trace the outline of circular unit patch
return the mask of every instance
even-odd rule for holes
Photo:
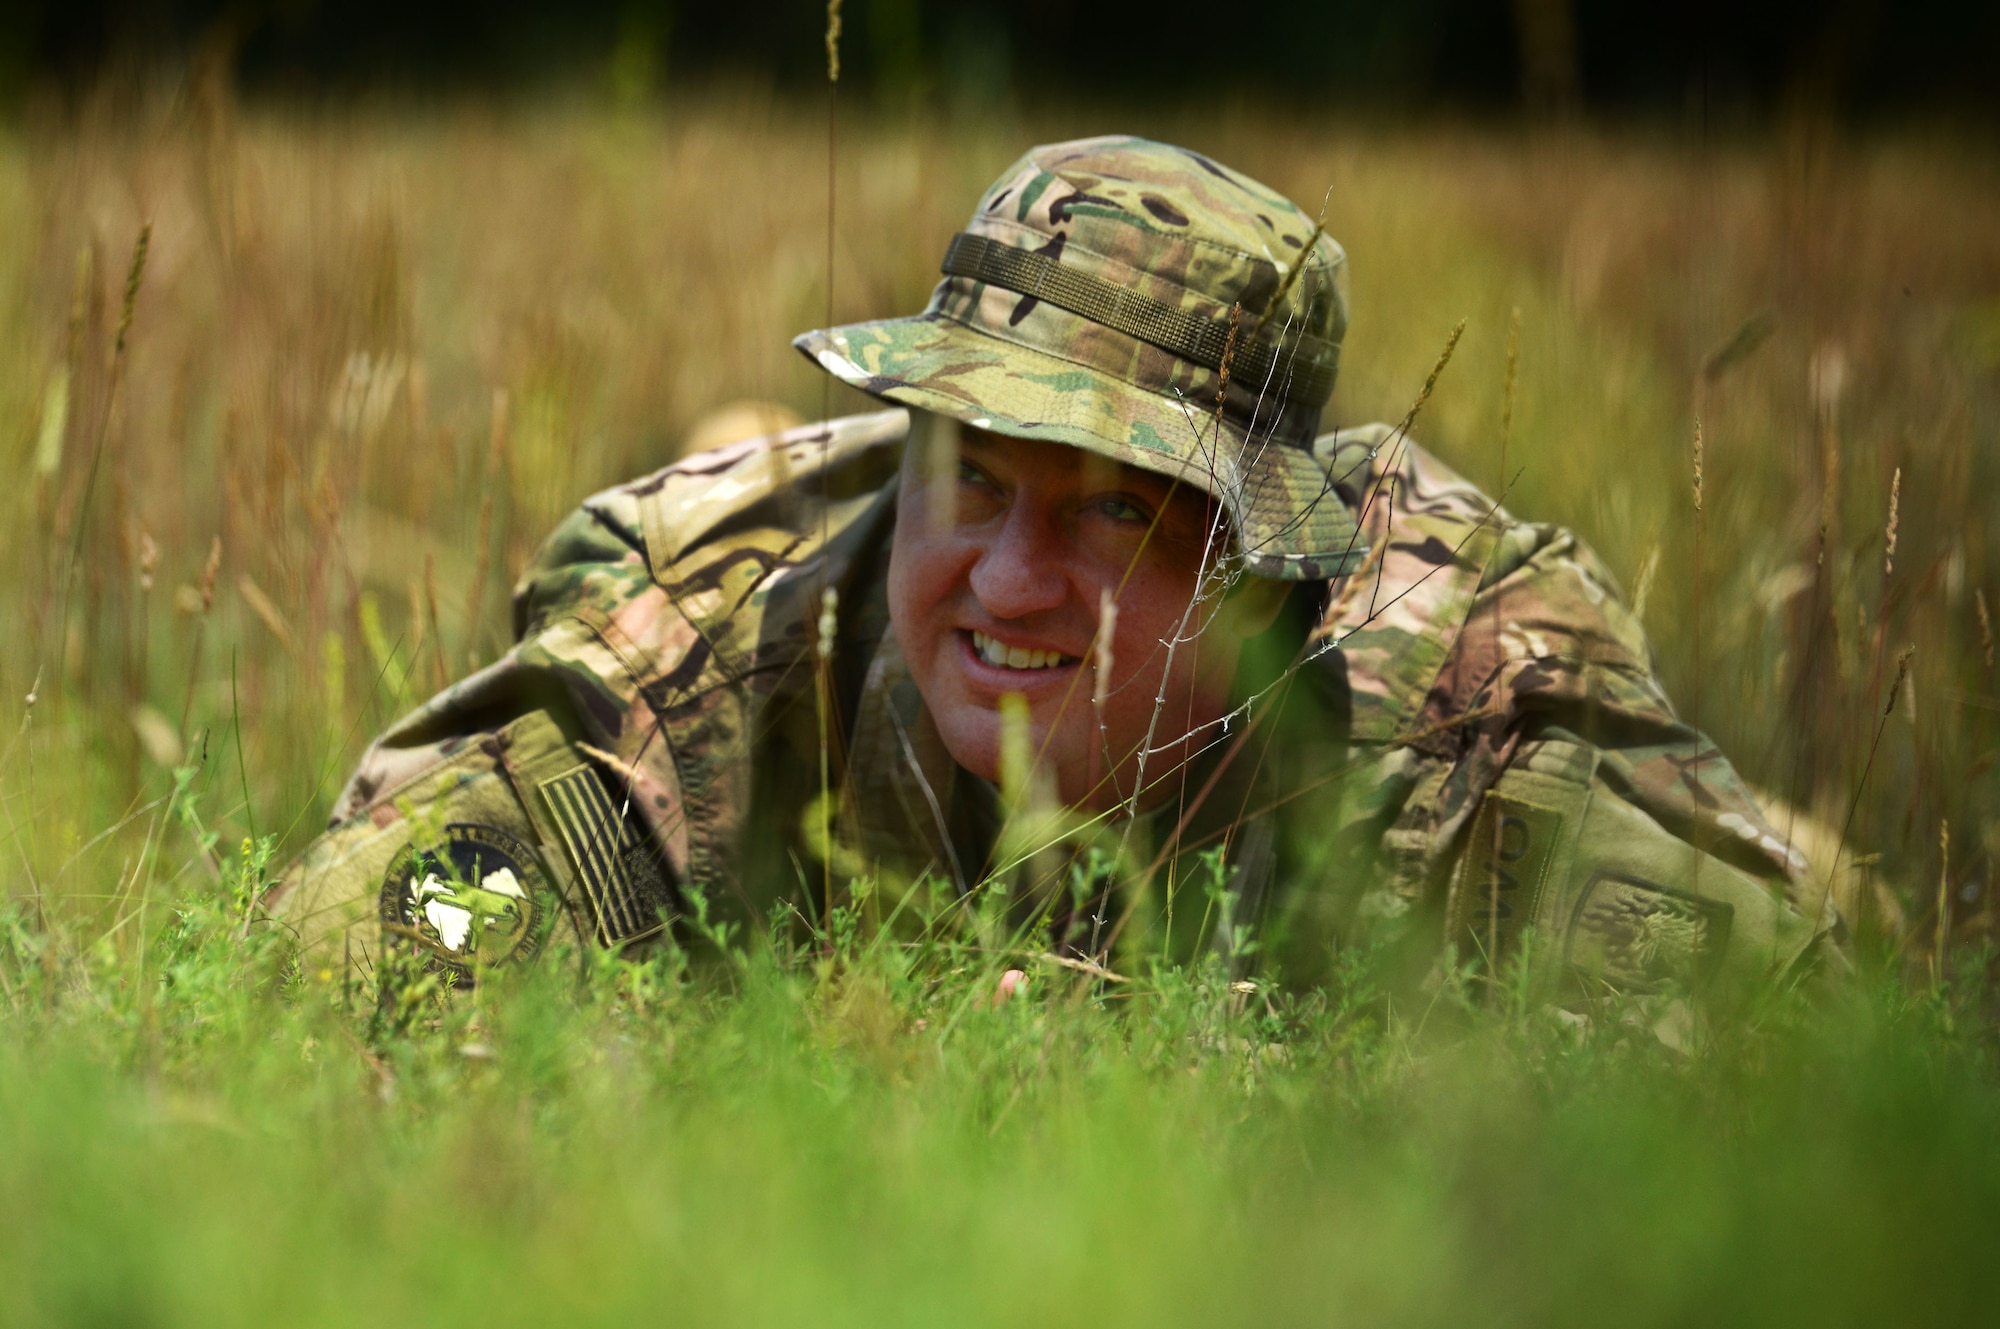
[[[442,843],[427,848],[409,844],[389,865],[380,895],[380,914],[387,931],[424,949],[437,964],[468,978],[473,970],[531,958],[539,949],[554,918],[555,898],[532,850],[519,839],[490,825],[455,823],[444,826]]]

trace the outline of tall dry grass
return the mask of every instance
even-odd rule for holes
[[[309,837],[365,738],[434,687],[505,648],[505,588],[549,525],[590,490],[668,462],[705,413],[746,398],[817,414],[828,387],[786,344],[827,312],[825,107],[719,87],[637,116],[587,106],[248,108],[198,84],[30,121],[0,138],[0,463],[16,477],[0,527],[2,684],[14,731],[0,775],[9,888],[124,945],[118,923],[206,858],[159,829],[168,768],[206,744],[198,779],[232,809],[219,833]],[[1989,543],[2000,391],[2000,164],[1989,147],[1918,137],[1854,139],[1806,121],[1735,142],[1690,142],[1666,134],[1389,129],[1240,109],[1138,113],[1048,108],[974,122],[842,114],[834,317],[915,311],[927,296],[944,243],[984,185],[1028,142],[1108,130],[1144,132],[1196,146],[1311,204],[1351,254],[1355,316],[1329,424],[1400,415],[1454,322],[1467,331],[1426,412],[1425,442],[1523,514],[1580,529],[1642,600],[1668,684],[1751,777],[1825,831],[1853,806],[1843,893],[1862,930],[1927,955],[1944,900],[1961,942],[1985,936],[2000,828],[2000,696],[1986,611],[2000,555]],[[123,356],[113,356],[132,248],[147,225],[151,244]],[[1698,414],[1705,440],[1699,579],[1686,447]],[[1905,647],[1916,652],[1876,745],[1885,699]],[[1892,489],[1900,510],[1893,566],[1885,554]],[[835,412],[866,404],[836,386]]]

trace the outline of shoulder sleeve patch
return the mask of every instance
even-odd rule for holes
[[[1734,916],[1732,904],[1672,890],[1632,876],[1600,871],[1591,879],[1577,901],[1564,946],[1568,967],[1587,983],[1601,983],[1627,993],[1649,993],[1671,987],[1694,988],[1715,970],[1727,947]]]
[[[411,839],[388,865],[378,900],[385,946],[407,943],[423,954],[430,965],[470,981],[477,969],[532,960],[553,930],[561,905],[533,850],[521,839],[496,825],[454,821]]]

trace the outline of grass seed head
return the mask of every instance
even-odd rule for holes
[[[1398,438],[1407,437],[1416,419],[1431,395],[1444,370],[1448,365],[1466,326],[1466,320],[1461,318],[1451,331],[1441,353],[1413,402],[1391,436]]]
[[[837,637],[839,594],[836,588],[828,586],[822,590],[820,613],[817,624],[816,654],[822,660],[830,659],[834,652]]]
[[[1322,213],[1308,236],[1298,259],[1287,271],[1277,290],[1269,299],[1263,312],[1252,331],[1251,341],[1260,339],[1273,319],[1284,306],[1293,287],[1315,253],[1318,240],[1324,235],[1324,217]]]
[[[152,224],[149,220],[142,226],[135,244],[124,288],[120,319],[114,343],[113,358],[122,357],[133,320],[137,297],[142,286],[149,248]]]
[[[1885,536],[1884,582],[1892,575],[1898,537],[1901,467],[1897,466],[1893,474]]]
[[[1094,668],[1093,706],[1101,711],[1108,696],[1108,689],[1114,664],[1113,652],[1117,615],[1117,603],[1111,588],[1103,587],[1100,596],[1100,615],[1096,641],[1093,648]]]
[[[1898,657],[1897,671],[1888,694],[1883,714],[1886,719],[1893,711],[1910,673],[1911,661],[1917,647],[1912,644],[1905,647]]]
[[[1698,516],[1704,511],[1704,442],[1701,421],[1697,418],[1694,424],[1692,489],[1694,509]]]

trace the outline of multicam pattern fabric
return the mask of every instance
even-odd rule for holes
[[[1838,928],[1838,920],[1802,854],[1769,824],[1730,763],[1703,735],[1682,723],[1653,673],[1651,647],[1605,566],[1573,533],[1517,520],[1433,457],[1383,425],[1327,435],[1317,445],[1374,547],[1368,564],[1336,587],[1314,636],[1325,651],[1319,662],[1346,677],[1355,754],[1373,769],[1348,781],[1350,815],[1380,826],[1380,873],[1355,901],[1357,918],[1431,918],[1443,907],[1462,927],[1444,938],[1470,953],[1490,934],[1504,845],[1482,844],[1468,825],[1481,808],[1509,800],[1546,812],[1547,846],[1516,842],[1521,856],[1553,852],[1552,883],[1527,921],[1578,953],[1598,943],[1574,930],[1590,918],[1577,902],[1597,873],[1623,868],[1653,888],[1718,901],[1737,917],[1730,971],[1787,967]]]
[[[372,899],[394,854],[436,820],[483,820],[536,845],[564,891],[570,943],[592,936],[594,908],[583,885],[599,868],[565,846],[575,837],[558,804],[560,777],[584,765],[606,780],[623,826],[657,851],[659,869],[680,904],[692,889],[744,919],[760,920],[772,894],[751,898],[745,879],[794,881],[794,836],[752,832],[745,819],[803,805],[816,791],[815,632],[823,583],[846,588],[833,673],[837,691],[851,696],[888,620],[879,589],[906,413],[889,410],[717,449],[590,499],[549,538],[515,591],[516,645],[504,659],[448,689],[375,740],[335,805],[330,830],[287,871],[270,903],[309,948],[331,948],[366,964],[378,948]],[[477,818],[457,816],[459,803],[481,799]],[[797,825],[797,811],[785,812],[779,830]]]
[[[1344,946],[1387,944],[1422,964],[1516,944],[1531,926],[1552,962],[1538,971],[1550,997],[1590,984],[1652,989],[1678,982],[1768,980],[1826,945],[1838,922],[1722,755],[1678,719],[1651,672],[1649,645],[1600,562],[1567,531],[1518,522],[1409,441],[1376,426],[1322,437],[1312,453],[1363,522],[1372,554],[1352,577],[1293,592],[1304,609],[1268,678],[1246,678],[1245,706],[1196,769],[1206,806],[1129,827],[1084,828],[1078,843],[1118,840],[1129,891],[1207,848],[1224,846],[1230,911],[1272,938],[1260,961],[1307,982]],[[1005,810],[994,788],[951,765],[889,632],[884,583],[906,413],[889,410],[711,451],[589,500],[548,542],[516,591],[517,647],[501,662],[449,690],[377,740],[339,801],[331,830],[289,872],[270,904],[311,946],[371,955],[384,928],[374,908],[387,867],[430,826],[478,821],[536,848],[569,913],[554,944],[584,945],[599,935],[583,885],[592,870],[541,790],[582,766],[604,781],[626,832],[649,845],[675,900],[762,926],[776,910],[815,916],[822,882],[860,874],[968,888],[1002,867]],[[814,839],[823,696],[840,803],[833,847]],[[1084,909],[1056,944],[1101,951],[1102,903]],[[1122,946],[1161,936],[1135,898]],[[829,587],[838,594],[832,641],[819,641]]]
[[[1184,480],[1214,493],[1230,509],[1247,569],[1260,576],[1313,582],[1342,575],[1366,555],[1350,511],[1332,497],[1309,452],[1348,320],[1343,252],[1297,206],[1261,184],[1187,149],[1126,137],[1102,137],[1033,148],[986,192],[963,234],[1031,253],[1073,273],[1209,326],[1264,371],[1223,373],[1037,295],[968,276],[946,276],[922,314],[806,333],[794,343],[828,372],[871,394],[1008,435],[1061,442]],[[1274,348],[1268,359],[1246,354],[1252,344]]]

